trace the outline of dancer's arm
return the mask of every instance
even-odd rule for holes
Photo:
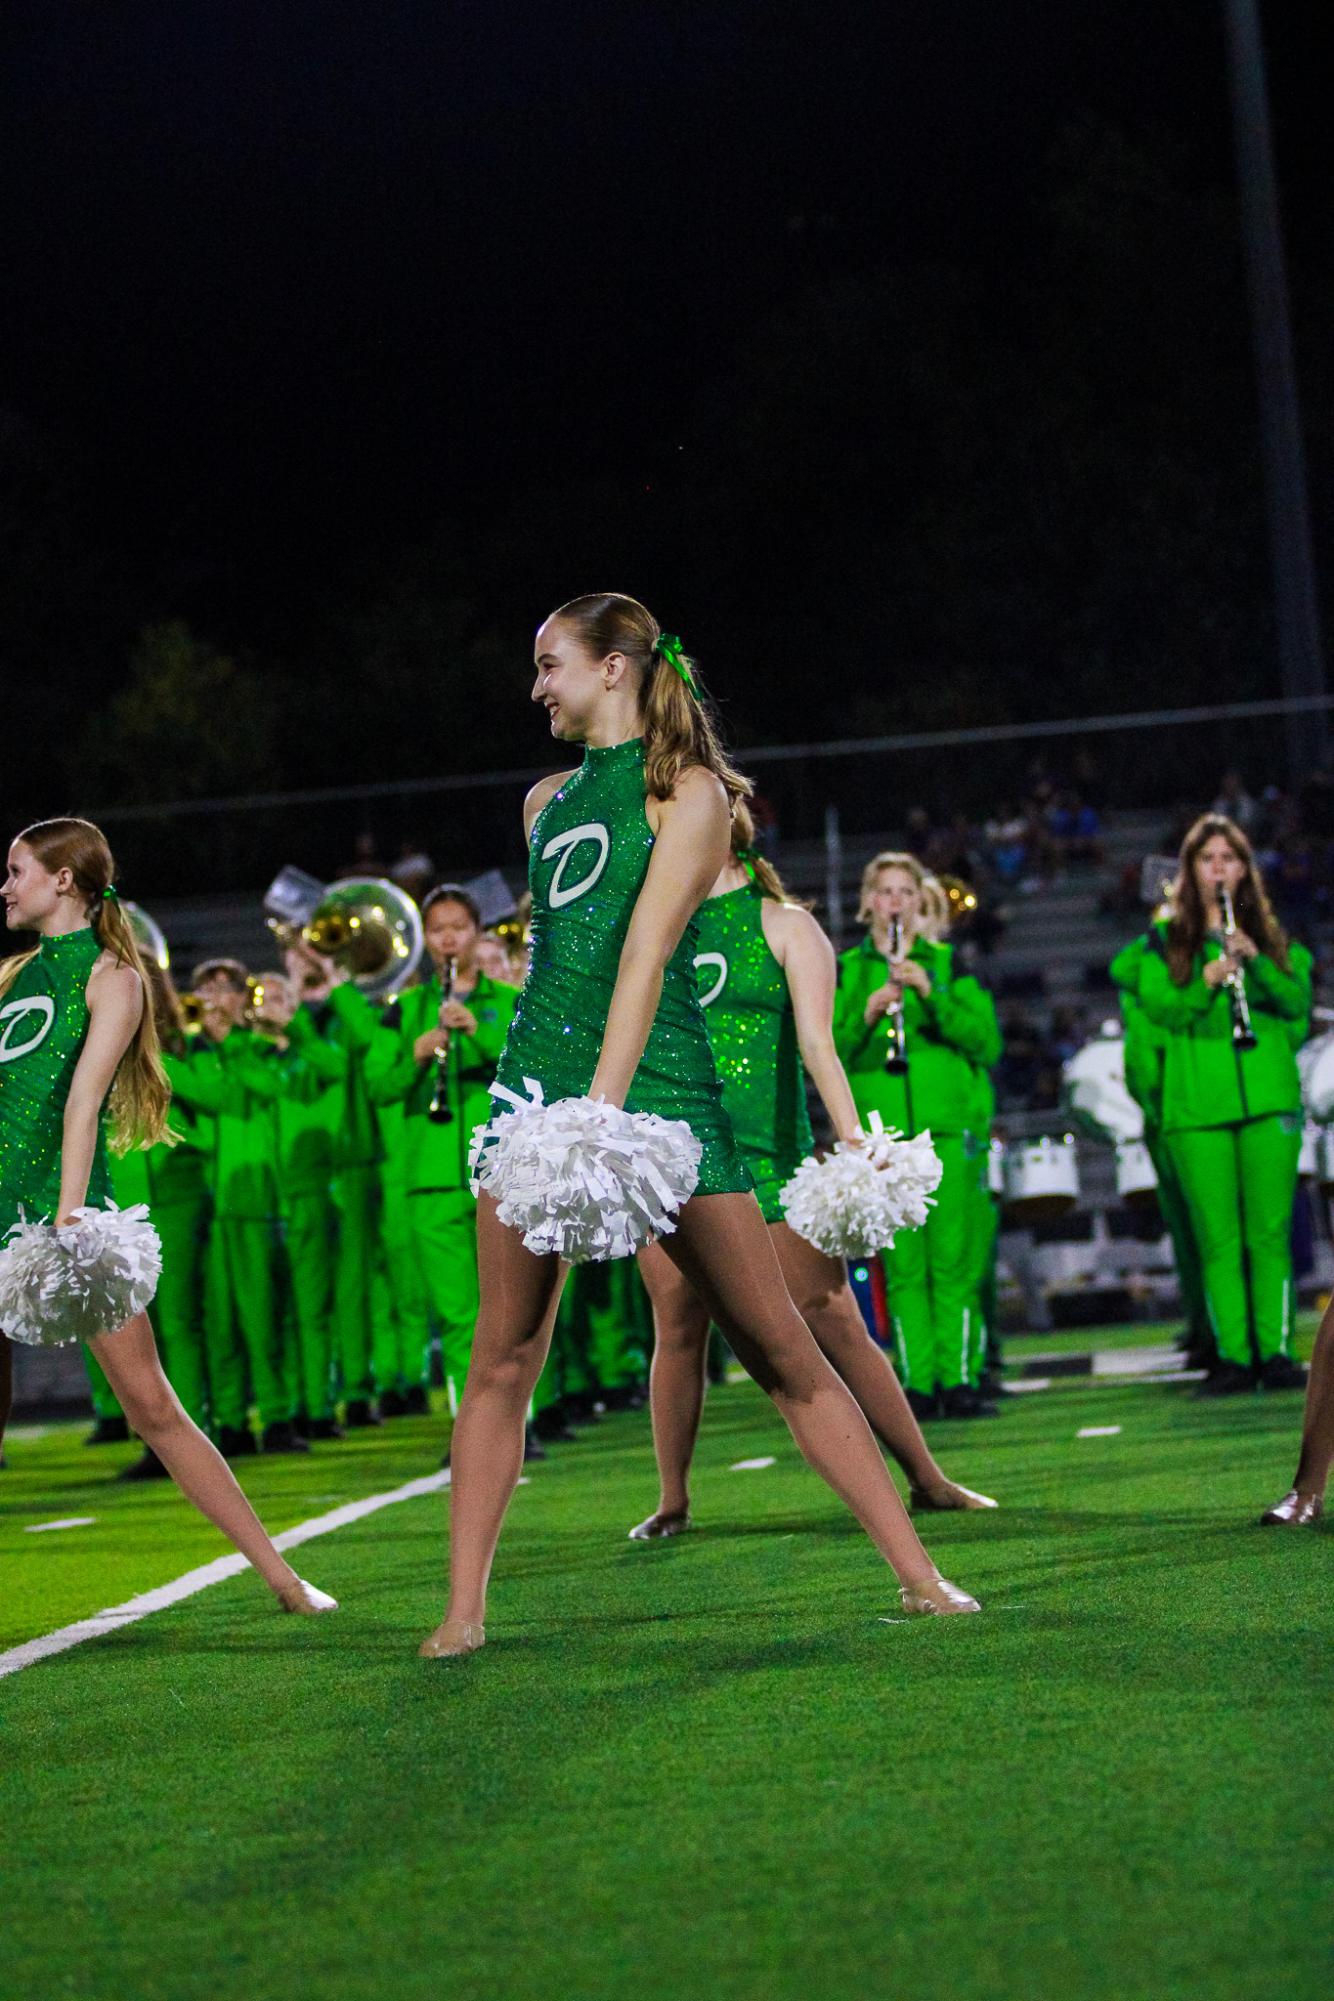
[[[832,944],[814,917],[801,907],[767,900],[761,910],[766,939],[784,972],[791,996],[801,1057],[828,1114],[838,1140],[850,1141],[858,1134],[859,1120],[851,1090],[833,1039],[833,1016],[838,966]]]
[[[726,862],[729,849],[729,814],[722,783],[700,766],[684,771],[670,799],[647,801],[656,840],[646,879],[637,899],[621,954],[599,1060],[589,1094],[622,1106],[643,1053],[661,996],[664,971],[690,919]]]
[[[68,1221],[74,1211],[84,1204],[95,1155],[101,1110],[118,1066],[138,1028],[145,1002],[140,977],[129,965],[113,963],[93,967],[86,991],[90,1022],[64,1108],[58,1222]]]

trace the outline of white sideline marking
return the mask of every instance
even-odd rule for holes
[[[1109,1437],[1119,1435],[1122,1429],[1121,1425],[1112,1425],[1110,1426],[1093,1426],[1081,1428],[1077,1433],[1077,1438]]]
[[[239,1552],[227,1555],[186,1573],[166,1585],[141,1593],[120,1605],[105,1610],[0,1653],[0,1678],[17,1672],[39,1661],[179,1603],[251,1567]],[[397,1488],[350,1502],[283,1532],[274,1538],[275,1546],[285,1551],[359,1520],[386,1507],[445,1489],[450,1484],[450,1470],[446,1469],[409,1482]]]
[[[1034,1377],[1013,1380],[1006,1383],[1004,1387],[1004,1395],[1024,1394],[1052,1389],[1054,1379],[1050,1377]]]
[[[83,1526],[94,1525],[96,1517],[76,1517],[53,1520],[45,1523],[26,1525],[25,1533],[40,1533],[72,1529]]]
[[[6,1437],[12,1440],[31,1442],[47,1435],[54,1427],[40,1424],[29,1424],[27,1425],[10,1425],[6,1431]]]
[[[737,1471],[762,1470],[777,1464],[774,1456],[766,1456],[735,1462],[728,1470]]]

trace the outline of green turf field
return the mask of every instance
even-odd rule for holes
[[[494,1585],[487,1651],[467,1664],[420,1663],[414,1646],[439,1615],[444,1497],[408,1501],[303,1548],[301,1570],[344,1600],[332,1620],[284,1620],[250,1576],[0,1681],[0,1784],[4,1843],[0,1994],[21,1998],[447,2001],[454,1996],[543,2001],[835,2001],[866,1996],[922,2001],[1314,2001],[1329,1994],[1334,1537],[1258,1530],[1254,1516],[1288,1483],[1301,1397],[1192,1405],[1188,1389],[1073,1383],[1012,1400],[1000,1421],[934,1429],[946,1467],[1003,1499],[1003,1513],[930,1519],[927,1538],[943,1570],[984,1599],[983,1618],[894,1623],[895,1599],[871,1550],[801,1463],[757,1392],[731,1385],[711,1398],[695,1489],[701,1532],[664,1547],[628,1544],[624,1532],[655,1500],[646,1418],[618,1416],[552,1456],[517,1494]],[[116,1490],[108,1477],[132,1449],[87,1451],[70,1427],[15,1439],[0,1485],[0,1648],[168,1580],[222,1548],[167,1488]],[[433,1470],[439,1432],[423,1419],[244,1471],[247,1485],[274,1527]],[[93,1526],[28,1536],[30,1523],[86,1515]],[[773,1467],[733,1473],[734,1461],[772,1455]]]

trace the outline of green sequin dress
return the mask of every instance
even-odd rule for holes
[[[23,966],[13,984],[0,999],[0,1238],[19,1219],[21,1207],[29,1221],[55,1220],[59,1202],[64,1109],[90,1019],[85,995],[89,975],[102,949],[90,926],[56,937],[44,938],[37,954]],[[111,1197],[105,1137],[100,1125],[85,1205],[103,1208]]]
[[[771,951],[763,929],[763,892],[751,883],[704,901],[696,915],[698,935],[694,962],[710,1040],[741,1156],[752,1174],[765,1222],[776,1223],[785,1218],[780,1191],[814,1147],[792,1001],[785,974]]]
[[[655,839],[646,819],[642,741],[637,739],[609,747],[586,746],[584,762],[547,802],[532,829],[528,877],[533,900],[530,970],[513,1018],[493,1090],[504,1110],[508,1099],[528,1099],[527,1078],[540,1082],[547,1102],[587,1094],[599,1058],[625,936],[649,865]],[[737,1148],[712,1053],[695,977],[696,927],[692,919],[665,970],[661,999],[625,1108],[685,1121],[704,1148],[696,1194],[749,1191],[753,1184]]]

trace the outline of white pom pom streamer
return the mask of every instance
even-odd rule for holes
[[[795,1231],[828,1255],[841,1258],[865,1258],[891,1246],[898,1231],[923,1225],[942,1175],[942,1165],[926,1131],[909,1140],[885,1130],[877,1114],[871,1114],[872,1133],[862,1148],[837,1144],[823,1161],[808,1156],[781,1192],[786,1220]]]
[[[27,1345],[58,1346],[118,1329],[153,1299],[161,1269],[161,1242],[143,1203],[121,1210],[110,1202],[105,1209],[82,1208],[64,1225],[23,1221],[11,1228],[0,1252],[0,1327],[11,1339]]]
[[[474,1188],[484,1188],[497,1199],[499,1220],[522,1231],[526,1247],[538,1254],[554,1252],[575,1264],[629,1257],[651,1240],[675,1230],[675,1215],[697,1186],[702,1147],[686,1123],[644,1113],[630,1113],[600,1100],[583,1097],[527,1105],[498,1115],[476,1136]]]

